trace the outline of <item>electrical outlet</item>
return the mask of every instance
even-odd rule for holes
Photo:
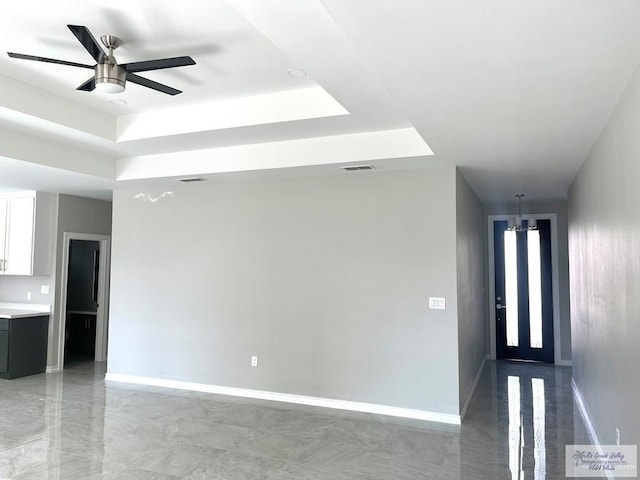
[[[252,356],[251,359],[251,366],[253,367],[257,367],[258,365],[258,357],[256,356]]]
[[[446,309],[446,303],[445,298],[439,297],[429,297],[429,309],[442,309],[442,310]]]
[[[621,433],[619,428],[616,428],[616,443],[619,447],[621,444]]]
[[[27,301],[30,301],[32,298],[32,294],[31,292],[27,292]]]

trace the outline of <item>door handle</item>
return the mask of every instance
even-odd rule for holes
[[[97,255],[97,251],[93,251],[93,259],[92,278],[92,282],[91,301],[95,302],[97,298],[96,277]]]
[[[501,309],[507,309],[507,306],[506,305],[496,304],[496,309],[500,310]]]

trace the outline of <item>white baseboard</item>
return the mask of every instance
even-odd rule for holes
[[[273,392],[187,382],[148,377],[144,377],[110,373],[106,373],[105,381],[144,385],[175,389],[233,396],[297,404],[383,415],[458,425],[461,425],[461,417],[457,415],[420,410],[349,401]]]
[[[47,366],[46,369],[46,373],[55,373],[60,371],[60,368],[57,366]]]
[[[593,425],[581,393],[575,382],[575,381],[572,377],[572,387],[574,396],[580,413],[587,429],[591,443],[594,445],[601,445],[596,431]]]
[[[561,366],[572,366],[572,361],[570,360],[557,360],[553,363],[556,365]],[[496,357],[492,356],[489,354],[487,354],[486,357],[487,360],[496,360]]]
[[[601,445],[597,432],[594,427],[582,395],[573,378],[571,379],[572,387],[574,396],[581,416],[585,424],[590,441],[602,453]],[[615,479],[612,472],[608,471],[605,471],[606,477],[610,479]]]
[[[461,421],[463,420],[466,414],[467,409],[475,391],[480,378],[485,366],[487,358],[484,358],[477,372],[473,383],[467,394],[462,406],[460,416]]]

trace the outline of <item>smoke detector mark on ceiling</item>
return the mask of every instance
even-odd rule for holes
[[[292,68],[287,71],[288,75],[292,77],[296,77],[299,78],[304,77],[308,74],[307,73],[306,71],[300,68]]]
[[[343,166],[339,167],[346,171],[357,171],[370,170],[374,170],[375,168],[374,166],[370,165],[352,165],[350,166]]]

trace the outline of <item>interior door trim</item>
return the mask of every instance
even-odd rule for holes
[[[558,365],[569,365],[572,363],[561,360],[561,343],[559,295],[559,274],[557,228],[557,214],[553,213],[546,214],[522,214],[523,220],[537,219],[548,219],[551,223],[551,246],[552,276],[553,318],[554,350],[554,362]],[[493,222],[508,220],[515,215],[489,215],[487,224],[488,236],[488,249],[489,279],[488,284],[489,297],[488,302],[489,314],[490,348],[489,359],[496,360],[496,315],[495,286],[494,233]]]

